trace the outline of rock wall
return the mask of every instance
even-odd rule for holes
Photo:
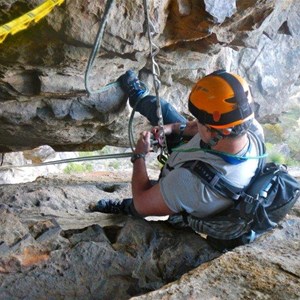
[[[238,248],[223,255],[210,247],[201,237],[190,231],[171,227],[167,222],[116,217],[87,212],[88,204],[102,198],[119,198],[130,197],[130,174],[120,171],[118,175],[103,173],[79,178],[39,178],[35,182],[18,185],[0,185],[0,299],[126,299],[146,293],[141,299],[242,299],[299,299],[299,223],[299,200],[291,213],[278,227],[250,245]],[[67,0],[43,20],[28,29],[6,39],[0,46],[0,152],[20,151],[46,144],[59,151],[99,149],[105,145],[128,146],[127,129],[130,110],[123,91],[115,84],[101,93],[89,96],[84,89],[84,74],[106,1],[80,0]],[[225,68],[244,76],[251,84],[259,121],[266,123],[276,123],[290,107],[299,107],[299,51],[300,1],[260,0],[241,1],[149,0],[149,12],[155,28],[153,39],[161,49],[156,57],[161,73],[161,96],[167,99],[183,113],[188,115],[186,103],[190,88],[198,78],[217,69]],[[117,0],[110,13],[101,50],[97,55],[89,80],[93,90],[115,81],[129,68],[133,68],[152,90],[151,66],[142,0]],[[42,0],[8,0],[0,4],[0,23],[7,22],[40,4]],[[146,124],[137,116],[134,127],[139,129]],[[289,126],[295,135],[300,126],[293,124]]]
[[[121,198],[130,196],[130,185],[123,179],[120,183],[120,176],[102,174],[88,178],[58,179],[47,180],[42,178],[33,183],[0,187],[1,202],[0,215],[0,299],[19,299],[27,297],[31,299],[125,299],[157,289],[169,282],[177,279],[182,275],[202,263],[217,257],[221,254],[213,249],[192,231],[174,229],[168,223],[160,221],[148,222],[142,219],[87,212],[88,204],[102,198],[112,197]]]
[[[101,95],[88,96],[85,92],[84,79],[87,63],[104,8],[104,2],[85,0],[66,0],[62,5],[37,24],[24,31],[8,37],[0,46],[0,99],[1,103],[0,116],[0,150],[4,152],[27,149],[42,145],[48,145],[57,150],[77,150],[98,149],[107,144],[123,146],[128,146],[127,131],[129,110],[121,90],[117,88],[108,91]],[[158,0],[149,2],[149,14],[153,23],[155,32],[153,39],[160,49],[156,59],[160,67],[162,84],[161,95],[172,103],[183,113],[187,113],[186,101],[191,87],[198,78],[216,69],[225,68],[244,76],[251,85],[257,108],[257,117],[264,122],[270,122],[293,105],[299,105],[299,22],[300,5],[298,1],[234,1]],[[136,70],[147,84],[152,88],[151,67],[143,4],[140,0],[131,1],[115,1],[109,15],[101,50],[97,55],[90,77],[91,88],[97,89],[115,80],[129,68]],[[4,23],[35,7],[42,1],[10,0],[0,6],[0,20]]]
[[[0,209],[0,299],[7,299],[115,299],[128,299],[134,296],[146,294],[133,299],[288,299],[299,299],[300,269],[299,257],[300,253],[300,202],[298,202],[291,213],[277,228],[262,236],[252,244],[240,247],[223,255],[209,246],[205,240],[195,233],[187,229],[176,229],[163,220],[149,220],[87,212],[88,204],[102,198],[122,198],[130,196],[130,173],[121,172],[110,174],[101,173],[78,177],[45,179],[41,177],[36,182],[17,185],[0,185],[1,204]]]

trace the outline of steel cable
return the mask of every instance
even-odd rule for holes
[[[153,42],[152,37],[155,33],[155,29],[153,24],[150,19],[149,15],[148,6],[147,0],[143,0],[144,7],[144,11],[147,24],[147,30],[149,43],[151,60],[152,64],[152,68],[153,82],[155,90],[157,110],[158,123],[159,131],[159,137],[161,141],[161,154],[165,153],[166,154],[168,153],[166,139],[164,129],[164,125],[163,121],[161,104],[160,100],[159,91],[161,84],[161,82],[159,78],[160,74],[160,70],[158,65],[155,59],[155,57],[159,52],[159,47]]]
[[[113,3],[114,3],[114,0],[108,0],[105,7],[104,11],[95,40],[93,48],[90,56],[88,62],[85,74],[84,81],[86,91],[90,94],[100,93],[98,92],[102,91],[102,88],[99,89],[94,91],[91,90],[89,84],[89,75],[93,66],[94,61],[98,51],[100,49],[103,38],[104,31],[107,21],[109,13]],[[119,83],[117,82],[113,83],[109,85],[116,85]]]

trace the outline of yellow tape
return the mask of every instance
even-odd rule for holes
[[[13,35],[18,32],[27,28],[30,24],[30,23],[34,21],[36,23],[41,19],[51,12],[54,7],[58,5],[60,5],[65,1],[63,0],[46,0],[44,3],[20,17],[15,19],[12,21],[1,26],[0,27],[0,43],[2,43],[9,34]]]

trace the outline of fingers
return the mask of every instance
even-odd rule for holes
[[[172,133],[173,129],[173,124],[166,124],[163,126],[164,134],[166,135],[170,135]],[[156,126],[154,127],[153,127],[151,132],[155,135],[154,136],[158,137],[160,133],[160,127]]]
[[[147,131],[144,131],[140,133],[140,136],[137,142],[135,152],[138,153],[145,153],[145,154],[149,152],[150,150],[150,137],[151,133]]]
[[[140,133],[140,138],[146,141],[149,139],[150,141],[150,136],[152,134],[148,131],[144,131]]]
[[[152,126],[151,132],[153,133],[157,133],[159,131],[159,127],[157,126],[153,127]]]

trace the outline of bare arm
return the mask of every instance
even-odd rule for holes
[[[174,214],[174,212],[169,209],[165,203],[160,190],[159,184],[152,186],[149,179],[144,159],[142,158],[136,160],[133,164],[132,186],[132,190],[134,206],[138,213],[144,216],[151,215],[165,215]],[[147,154],[150,150],[150,132],[142,132],[140,138],[138,141],[136,146],[135,153],[142,153]]]
[[[186,124],[186,126],[182,134],[184,136],[193,136],[198,133],[197,120],[192,120],[194,121],[188,121]],[[175,123],[175,133],[179,133],[180,131],[180,123]]]
[[[164,125],[164,131],[166,135],[170,135],[172,133],[178,134],[182,134],[182,136],[189,136],[191,137],[198,133],[197,120],[192,120],[194,121],[189,121],[186,123],[186,127],[184,128],[183,132],[180,132],[180,125],[183,123],[176,123],[168,124]],[[154,134],[158,132],[158,127],[154,127],[152,131]]]

